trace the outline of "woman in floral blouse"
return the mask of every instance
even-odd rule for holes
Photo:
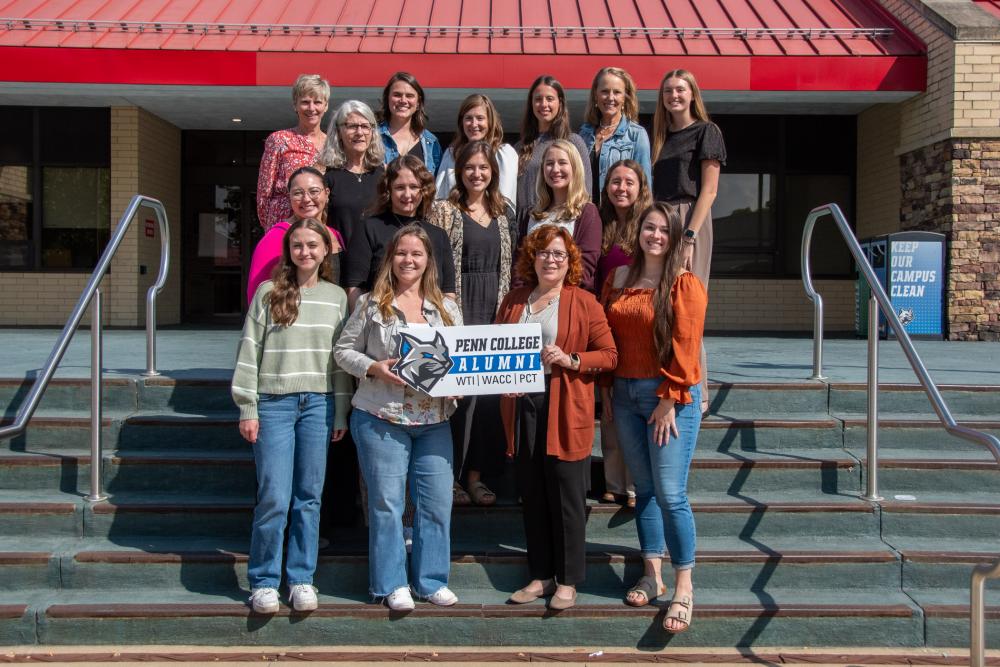
[[[330,89],[328,82],[317,75],[304,74],[299,76],[293,87],[292,96],[299,123],[294,128],[273,132],[266,140],[259,171],[257,194],[257,212],[260,223],[266,231],[278,221],[290,219],[291,215],[287,186],[291,174],[301,167],[314,165],[326,141],[326,135],[322,130],[322,120],[328,108]]]

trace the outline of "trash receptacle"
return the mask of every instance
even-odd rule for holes
[[[945,280],[945,235],[931,232],[901,232],[861,241],[861,245],[879,280],[889,297],[893,308],[908,334],[913,338],[943,339],[944,335],[943,301]],[[867,302],[870,294],[867,283],[859,273],[856,294],[856,332],[860,337],[867,334],[868,315]],[[890,333],[884,314],[880,312],[879,337],[887,337]]]

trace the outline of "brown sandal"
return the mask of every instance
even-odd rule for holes
[[[625,602],[628,606],[639,607],[646,606],[659,596],[664,594],[667,589],[666,584],[661,584],[661,590],[657,589],[655,577],[648,575],[642,575],[636,582],[626,593]],[[628,598],[630,594],[635,594],[632,599]],[[641,601],[636,598],[640,595],[642,596]]]
[[[469,493],[456,481],[453,485],[453,506],[467,506],[472,504],[472,499]]]
[[[668,606],[668,612],[663,622],[663,627],[666,632],[673,634],[679,634],[686,631],[690,626],[693,610],[693,601],[691,596],[687,595],[678,597],[674,597],[670,602]],[[675,630],[669,628],[667,624],[669,620],[674,620],[683,624],[682,628]],[[675,606],[680,607],[677,613],[671,613]]]

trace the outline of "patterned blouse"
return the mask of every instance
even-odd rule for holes
[[[281,220],[290,219],[292,214],[288,196],[287,183],[292,173],[301,167],[315,165],[318,154],[318,150],[310,139],[292,129],[274,131],[266,140],[259,171],[257,193],[257,212],[261,226],[266,230]]]

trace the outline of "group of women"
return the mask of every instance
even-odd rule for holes
[[[547,597],[550,609],[571,608],[585,576],[585,524],[596,394],[600,397],[607,494],[602,499],[633,506],[645,573],[626,592],[625,603],[639,607],[666,593],[660,562],[666,553],[676,573],[663,628],[682,633],[692,622],[695,527],[686,492],[687,473],[707,399],[703,333],[711,252],[711,206],[726,153],[720,131],[708,118],[694,76],[680,69],[663,76],[651,140],[639,123],[635,84],[623,69],[607,67],[596,73],[580,134],[571,132],[564,90],[553,76],[538,76],[528,93],[519,142],[507,145],[497,110],[487,95],[470,95],[460,106],[455,137],[445,151],[427,127],[424,92],[412,74],[393,74],[382,93],[380,120],[363,102],[347,101],[335,111],[325,134],[320,127],[330,99],[329,85],[316,75],[301,75],[292,90],[298,126],[269,136],[259,174],[258,212],[266,233],[254,252],[248,289],[249,308],[231,388],[240,412],[240,433],[253,444],[259,482],[249,562],[252,607],[260,614],[278,611],[285,523],[289,537],[284,569],[291,607],[314,610],[319,511],[328,442],[352,438],[358,453],[369,534],[369,593],[395,610],[414,609],[414,596],[445,607],[459,600],[448,587],[452,504],[493,504],[497,497],[483,480],[505,453],[515,464],[524,519],[529,581],[509,597],[512,604]],[[405,384],[393,370],[402,337],[415,327],[539,323],[546,388],[537,394],[434,398]]]

